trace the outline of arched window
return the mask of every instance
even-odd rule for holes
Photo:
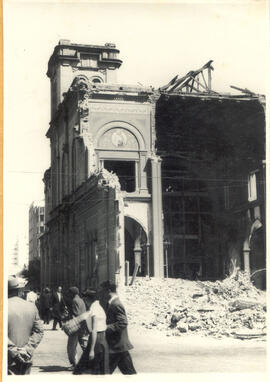
[[[92,82],[94,84],[98,84],[103,83],[103,81],[101,77],[97,76],[94,76],[90,78],[90,82]]]

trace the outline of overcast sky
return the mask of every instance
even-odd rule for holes
[[[213,89],[218,91],[231,92],[230,85],[234,85],[260,93],[266,93],[267,47],[267,13],[265,7],[266,2],[259,0],[218,4],[173,4],[169,5],[145,4],[95,4],[88,2],[74,4],[61,2],[29,3],[9,1],[4,8],[4,111],[5,115],[4,132],[4,162],[5,170],[4,187],[5,229],[5,250],[7,254],[13,246],[17,236],[28,232],[28,209],[32,200],[43,200],[43,173],[49,166],[49,141],[45,136],[50,119],[49,80],[46,76],[47,64],[54,47],[60,39],[68,39],[75,43],[96,44],[115,42],[123,62],[118,75],[118,82],[151,85],[157,88],[165,84],[176,74],[184,75],[191,70],[197,69],[211,59],[214,60]]]

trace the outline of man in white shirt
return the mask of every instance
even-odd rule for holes
[[[84,294],[85,298],[84,299],[85,303],[89,310],[81,315],[81,318],[83,315],[89,334],[90,332],[88,343],[73,373],[74,374],[82,374],[86,370],[92,374],[109,374],[109,350],[105,335],[107,325],[106,324],[106,315],[98,300],[98,295],[96,291],[88,289]]]

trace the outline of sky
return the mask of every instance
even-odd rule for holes
[[[11,1],[6,1],[4,8],[4,252],[8,255],[14,246],[16,239],[28,234],[28,210],[32,201],[40,201],[44,199],[42,178],[45,170],[49,167],[50,144],[45,135],[50,123],[50,83],[46,74],[49,57],[60,39],[68,39],[75,43],[98,44],[114,42],[120,51],[120,58],[123,62],[118,74],[118,83],[151,85],[157,88],[164,85],[177,74],[185,75],[188,71],[198,69],[212,58],[214,68],[212,84],[214,90],[224,92],[232,92],[231,85],[249,89],[257,93],[266,94],[267,72],[269,65],[269,39],[268,15],[266,9],[266,1],[260,0],[249,1],[219,2],[215,4],[211,0],[207,4],[158,2],[152,3],[107,3],[50,1],[46,2]]]

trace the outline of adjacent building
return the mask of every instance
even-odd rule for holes
[[[9,268],[9,274],[13,273],[12,271],[13,269],[17,269],[19,266],[19,240],[16,240],[15,244],[10,254],[9,255],[9,262],[8,266]]]
[[[30,206],[29,211],[29,257],[28,259],[29,263],[34,260],[36,259],[40,259],[40,238],[41,236],[44,232],[45,227],[44,216],[44,202],[42,203],[37,203],[33,202]]]
[[[76,285],[83,289],[109,279],[123,284],[126,271],[131,275],[138,268],[138,274],[159,277],[198,277],[212,279],[224,277],[232,262],[249,271],[263,266],[265,255],[264,247],[257,248],[252,241],[256,232],[261,231],[261,238],[265,237],[264,196],[264,98],[250,92],[234,96],[216,93],[211,88],[211,62],[181,78],[176,77],[167,85],[157,90],[140,86],[117,84],[117,72],[122,63],[114,43],[102,46],[74,44],[67,40],[60,40],[49,61],[47,75],[51,82],[51,121],[47,136],[50,140],[51,154],[51,167],[44,173],[45,195],[45,232],[41,238],[41,283],[52,287]]]

